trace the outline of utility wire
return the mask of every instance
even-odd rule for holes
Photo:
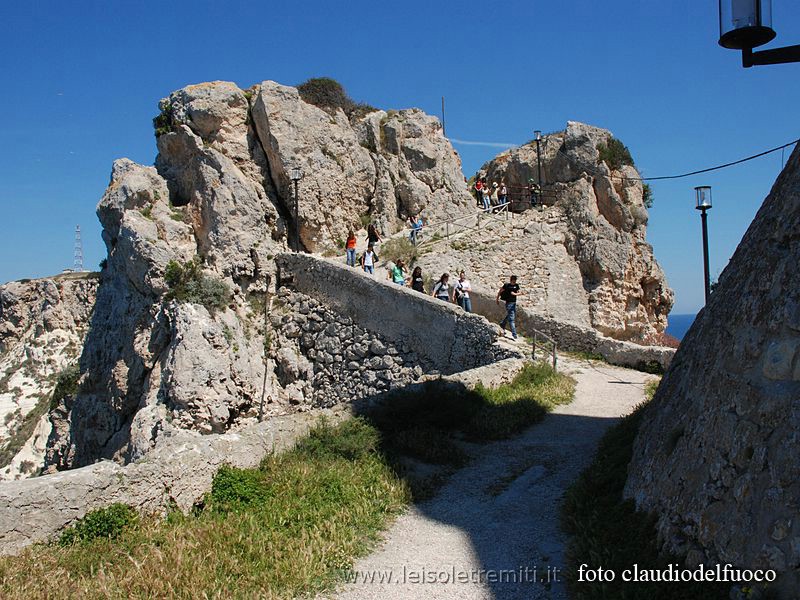
[[[576,165],[591,172],[596,175],[601,175],[622,180],[647,181],[662,180],[678,179],[722,169],[749,161],[786,148],[800,142],[800,137],[798,139],[754,155],[735,161],[712,167],[681,174],[675,175],[652,177],[628,177],[616,175],[606,175],[594,169],[588,168],[582,165],[578,165],[573,159],[559,148],[556,150]]]

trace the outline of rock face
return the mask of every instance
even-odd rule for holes
[[[786,598],[795,598],[800,585],[800,407],[800,276],[800,150],[796,149],[723,273],[708,304],[685,337],[644,418],[634,448],[626,490],[641,509],[658,514],[658,529],[667,548],[686,556],[687,563],[732,563],[741,568],[772,568],[783,574],[779,581]]]
[[[673,295],[646,239],[647,211],[644,205],[642,183],[636,180],[640,176],[633,166],[623,166],[614,172],[601,160],[596,146],[609,142],[610,132],[579,123],[569,121],[566,131],[548,136],[540,146],[546,207],[543,211],[529,210],[514,217],[511,224],[486,217],[476,230],[454,238],[451,243],[426,256],[423,263],[430,268],[467,269],[474,280],[490,289],[497,289],[513,272],[531,295],[525,301],[537,313],[581,326],[592,327],[604,335],[621,340],[650,343],[665,329]],[[538,177],[536,144],[532,143],[500,154],[482,168],[477,175],[491,183],[504,181],[508,186],[517,211],[529,207],[527,185]]]
[[[186,428],[207,434],[239,429],[258,418],[297,410],[278,379],[276,360],[268,351],[271,328],[265,314],[275,288],[274,256],[287,249],[287,231],[293,229],[294,204],[289,170],[301,166],[299,225],[302,245],[309,250],[329,249],[368,219],[391,235],[412,213],[436,220],[472,211],[457,157],[436,120],[417,110],[376,111],[351,122],[341,110],[327,111],[302,101],[296,89],[267,81],[244,92],[232,83],[214,82],[186,87],[161,101],[161,115],[156,119],[158,151],[154,167],[145,167],[122,158],[114,163],[109,187],[97,207],[108,255],[90,331],[80,361],[79,392],[54,408],[46,461],[50,470],[77,467],[105,458],[128,463],[144,455],[159,442]],[[191,282],[192,297],[170,301],[168,294],[175,265],[199,264],[199,280]],[[214,288],[232,292],[224,307],[208,300]]]
[[[0,479],[14,479],[23,478],[39,471],[43,467],[45,446],[50,430],[47,410],[58,373],[78,358],[88,326],[98,286],[97,273],[63,274],[52,278],[13,282],[0,286],[0,445],[3,461]]]

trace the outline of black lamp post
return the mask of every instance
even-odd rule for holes
[[[776,33],[772,28],[771,0],[719,0],[720,34],[719,44],[725,48],[741,50],[743,67],[747,68],[757,65],[762,65],[800,62],[800,45],[796,45],[753,52],[753,48],[766,44],[776,37]]]
[[[710,295],[709,253],[708,248],[707,211],[712,209],[711,188],[708,186],[699,186],[694,188],[696,195],[696,209],[701,211],[704,264],[704,280],[705,302],[707,305]]]
[[[290,177],[294,184],[294,198],[295,202],[294,211],[294,225],[295,251],[300,251],[300,231],[299,208],[298,182],[304,176],[300,167],[293,167],[290,173]]]
[[[541,156],[540,146],[541,142],[541,131],[537,129],[534,133],[534,137],[536,142],[537,148],[537,153],[538,175],[538,183],[541,188],[542,185],[542,179]]]

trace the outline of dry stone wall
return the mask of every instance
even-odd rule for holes
[[[666,548],[686,556],[687,563],[732,563],[741,568],[773,568],[782,574],[777,590],[786,598],[796,598],[800,585],[800,329],[800,163],[800,148],[795,150],[721,276],[709,302],[689,330],[642,421],[629,470],[626,492],[641,509],[658,514],[658,530]]]
[[[332,261],[301,254],[285,254],[276,258],[280,279],[299,291],[312,296],[340,315],[348,317],[368,330],[377,331],[401,353],[408,356],[424,370],[437,372],[445,375],[489,364],[513,355],[513,351],[498,342],[501,330],[479,315],[466,313],[457,306],[432,299],[428,296],[383,280],[367,276],[357,270]]]

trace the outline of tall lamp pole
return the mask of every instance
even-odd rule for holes
[[[707,210],[712,209],[711,188],[708,186],[699,186],[694,188],[696,195],[696,209],[701,211],[704,264],[704,280],[705,302],[707,305],[711,294],[710,286],[709,261],[708,239],[707,220]]]
[[[299,208],[298,182],[304,176],[300,167],[293,167],[291,170],[290,177],[294,184],[294,198],[295,202],[294,209],[294,248],[298,253],[300,250],[300,231]]]
[[[542,186],[542,179],[541,156],[540,146],[541,142],[541,130],[535,130],[534,135],[537,147],[537,153],[538,175],[538,180],[537,182],[540,187]]]

